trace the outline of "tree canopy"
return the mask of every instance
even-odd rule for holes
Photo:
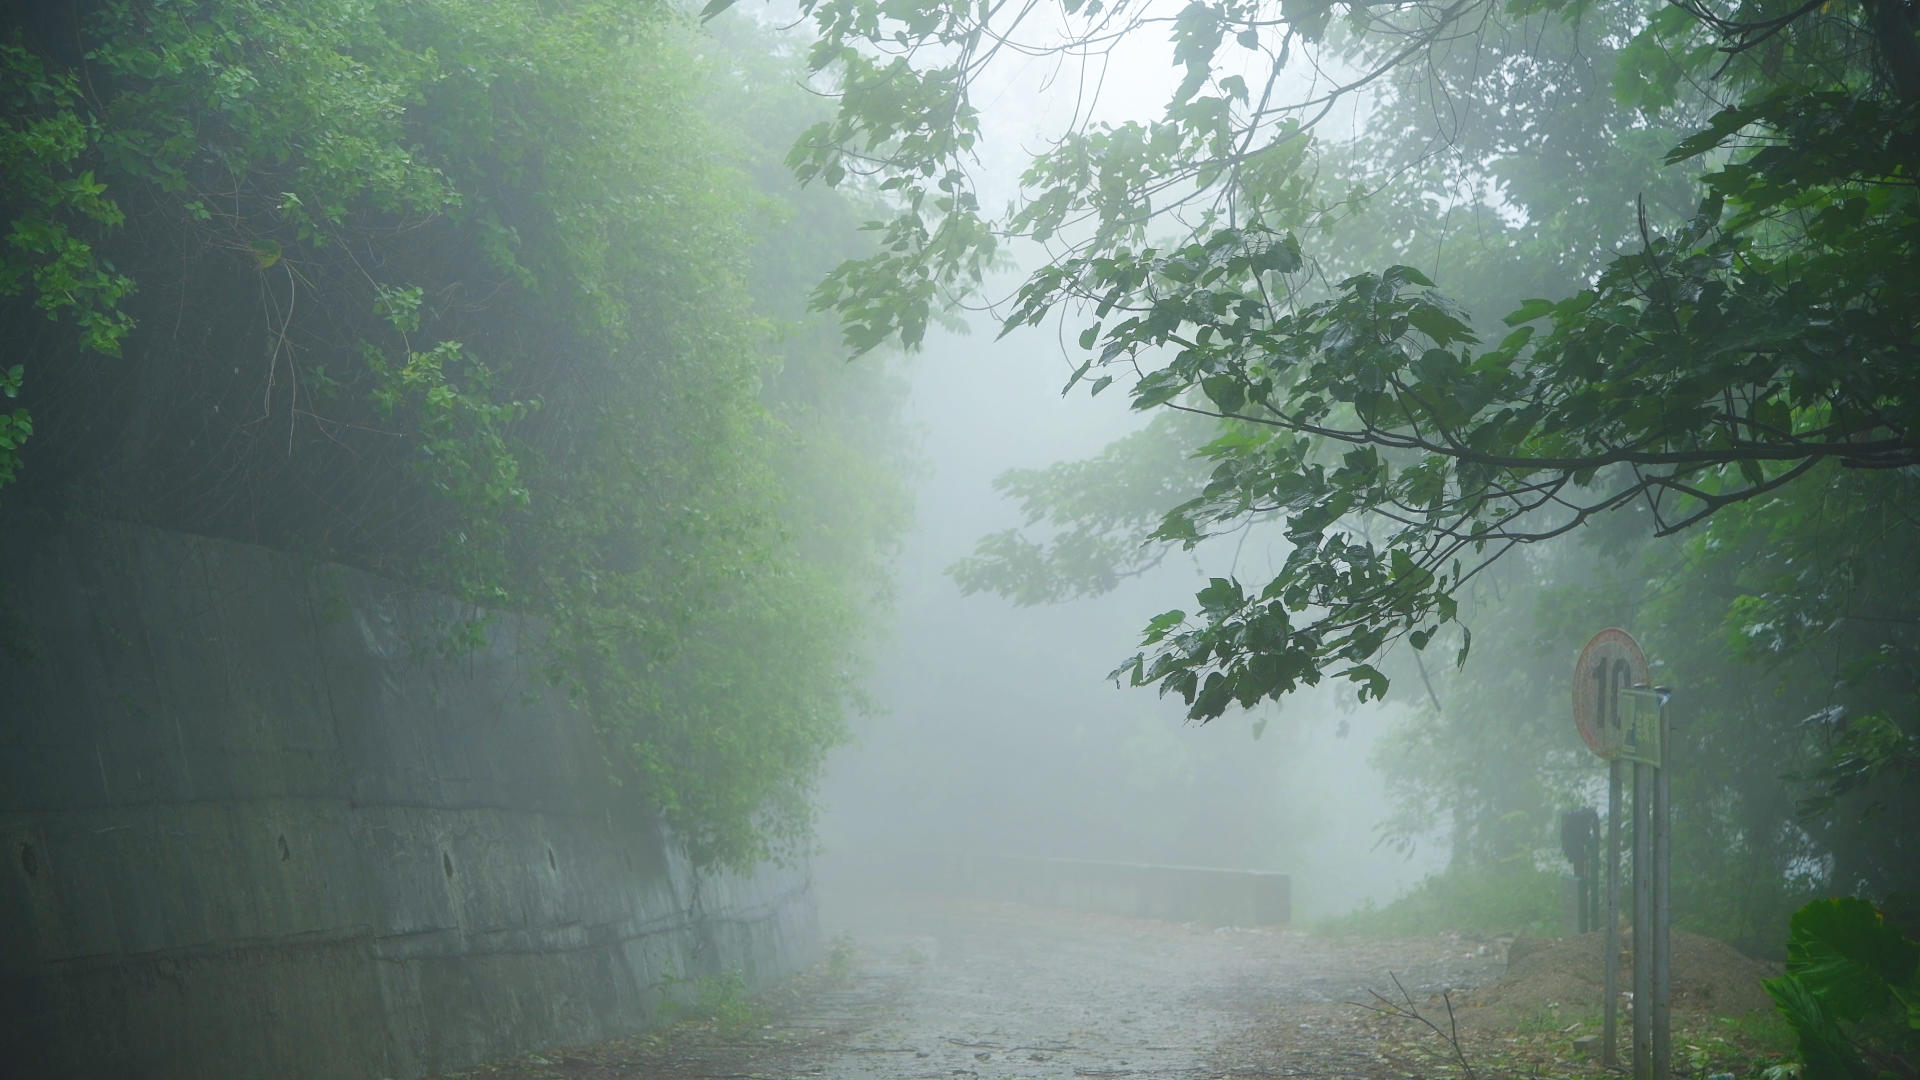
[[[0,21],[0,223],[0,393],[0,503],[19,528],[36,514],[91,513],[238,539],[354,564],[458,597],[469,613],[420,647],[460,652],[501,615],[534,615],[547,632],[531,663],[593,715],[614,767],[657,807],[700,865],[740,865],[806,847],[815,775],[859,700],[860,645],[905,508],[892,426],[899,391],[884,373],[850,379],[832,323],[805,312],[808,288],[838,260],[860,254],[853,203],[833,192],[798,192],[779,160],[819,106],[795,86],[798,63],[787,47],[738,25],[701,31],[690,15],[666,3],[445,0],[399,4],[362,0],[92,0],[15,6]]]
[[[1680,924],[1771,950],[1786,912],[1824,891],[1893,899],[1920,889],[1906,832],[1920,757],[1920,619],[1904,583],[1915,573],[1920,336],[1911,297],[1920,271],[1920,10],[1891,0],[1321,2],[1316,0],[969,5],[933,0],[817,0],[814,62],[841,90],[840,110],[794,150],[800,174],[895,192],[897,215],[872,224],[884,248],[835,271],[816,299],[839,309],[854,347],[920,337],[930,308],[980,291],[993,255],[1013,250],[1033,268],[999,307],[1006,333],[1053,322],[1074,358],[1068,392],[1124,392],[1153,422],[1096,458],[1004,476],[1029,526],[988,537],[952,571],[962,586],[1036,604],[1105,591],[1177,550],[1228,538],[1234,567],[1200,589],[1191,608],[1154,616],[1117,678],[1178,696],[1201,723],[1331,677],[1352,680],[1362,701],[1411,678],[1410,717],[1376,750],[1395,797],[1385,836],[1406,844],[1447,835],[1457,867],[1534,866],[1559,808],[1593,798],[1593,762],[1563,718],[1572,652],[1601,625],[1633,626],[1676,687],[1678,823]],[[977,92],[1038,57],[1080,104],[1031,158],[1005,214],[983,209],[980,141],[993,130]],[[1168,88],[1154,116],[1118,117],[1094,99],[1117,78]],[[1140,62],[1139,38],[1168,43],[1163,83],[1112,65]],[[1243,575],[1238,550],[1249,535],[1282,554],[1268,575]],[[1442,641],[1457,665],[1423,660]]]
[[[813,0],[814,68],[829,73],[840,106],[793,150],[800,176],[891,192],[898,212],[871,225],[882,247],[830,274],[816,300],[839,311],[855,348],[920,339],[932,309],[977,288],[996,253],[1016,244],[1043,256],[1001,310],[1007,330],[1058,319],[1081,351],[1071,388],[1124,390],[1135,408],[1193,413],[1219,421],[1199,449],[1209,473],[1159,516],[1148,543],[1187,546],[1264,521],[1283,529],[1290,552],[1270,581],[1215,578],[1186,610],[1154,617],[1123,678],[1179,695],[1202,722],[1331,676],[1355,681],[1364,700],[1386,689],[1379,658],[1399,639],[1420,651],[1459,617],[1462,585],[1520,547],[1565,536],[1604,515],[1632,514],[1645,535],[1679,534],[1724,512],[1841,469],[1901,473],[1919,463],[1913,292],[1920,279],[1914,162],[1920,159],[1920,60],[1914,8],[1894,0],[1716,5],[1649,0],[1332,3],[1319,0],[969,4],[945,0]],[[975,161],[985,129],[976,89],[1035,57],[1057,64],[1084,97],[1071,122],[1033,156],[1004,215],[983,209]],[[1170,41],[1171,88],[1157,117],[1095,120],[1102,64],[1142,34]],[[1029,595],[1045,550],[999,539],[961,569],[963,582]],[[1090,542],[1131,525],[1034,503],[1035,516]],[[1347,106],[1364,118],[1358,138],[1334,138],[1321,125]]]

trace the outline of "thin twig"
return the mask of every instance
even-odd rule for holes
[[[1447,1041],[1467,1080],[1478,1080],[1477,1074],[1464,1052],[1459,1036],[1457,1019],[1450,997],[1450,990],[1443,990],[1442,997],[1447,1010],[1449,1026],[1443,1029],[1423,1013],[1395,974],[1389,971],[1389,976],[1403,999],[1397,1002],[1370,988],[1368,992],[1375,999],[1375,1003],[1355,1002],[1347,1003],[1378,1014],[1398,1019],[1408,1019],[1422,1024]]]

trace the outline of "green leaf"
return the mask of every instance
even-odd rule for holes
[[[1250,261],[1251,268],[1258,273],[1292,274],[1304,265],[1304,255],[1296,238],[1290,234],[1252,254]]]
[[[1180,626],[1187,619],[1187,614],[1184,610],[1175,609],[1163,613],[1150,620],[1143,632],[1143,645],[1153,645],[1164,639],[1168,633]]]
[[[1814,1080],[1872,1080],[1874,1073],[1825,1009],[1820,1000],[1800,979],[1790,975],[1781,978],[1766,980],[1762,984],[1797,1037],[1798,1052],[1807,1069],[1808,1076]]]
[[[1668,164],[1674,164],[1709,152],[1715,149],[1729,137],[1756,119],[1756,110],[1740,107],[1732,107],[1722,110],[1710,119],[1708,127],[1687,138],[1667,153],[1664,161]]]
[[[1148,409],[1171,400],[1187,389],[1189,383],[1176,372],[1166,369],[1150,373],[1134,386],[1131,408],[1138,410]]]
[[[1307,42],[1317,42],[1324,33],[1332,14],[1332,0],[1282,0],[1281,10],[1286,23]]]
[[[1060,394],[1064,397],[1078,384],[1091,368],[1093,361],[1089,359],[1078,366],[1061,389]]]
[[[1390,267],[1382,276],[1384,280],[1402,282],[1429,288],[1434,287],[1434,283],[1420,270],[1409,265],[1400,264]]]
[[[1221,412],[1230,414],[1238,412],[1245,401],[1244,384],[1237,376],[1223,374],[1208,377],[1201,380],[1201,389]]]
[[[1227,578],[1213,577],[1206,588],[1199,591],[1196,596],[1203,612],[1212,615],[1220,615],[1237,609],[1245,603],[1244,593],[1238,582]]]
[[[1362,702],[1382,698],[1389,688],[1389,679],[1371,664],[1355,664],[1340,674],[1348,680],[1360,684],[1358,699]]]
[[[1524,300],[1519,308],[1505,316],[1503,321],[1509,326],[1515,326],[1545,317],[1553,313],[1556,307],[1552,300],[1534,298]]]
[[[1215,671],[1208,674],[1203,688],[1194,699],[1189,714],[1192,718],[1203,720],[1219,716],[1233,699],[1235,686],[1223,673]]]
[[[1211,63],[1224,33],[1219,10],[1201,0],[1192,0],[1174,17],[1173,34],[1173,62],[1185,68],[1185,74],[1171,100],[1176,105],[1190,101],[1211,74]]]
[[[1442,348],[1453,342],[1475,340],[1471,330],[1465,323],[1432,304],[1416,303],[1407,313],[1408,321],[1413,327],[1429,337]]]
[[[1516,355],[1531,339],[1537,331],[1536,327],[1528,325],[1523,325],[1512,331],[1502,338],[1493,353],[1509,357]]]
[[[1920,963],[1920,945],[1904,938],[1869,902],[1851,897],[1816,901],[1801,908],[1792,916],[1788,946],[1787,970],[1835,1019],[1857,1022],[1888,1007],[1893,1000],[1892,987],[1911,987]]]
[[[1905,1014],[1907,1026],[1913,1030],[1920,1031],[1920,987],[1910,987],[1906,988],[1896,987],[1893,994]]]

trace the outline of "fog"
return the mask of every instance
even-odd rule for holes
[[[1636,1076],[1862,1075],[1920,1054],[1899,1013],[1913,977],[1848,950],[1920,956],[1920,695],[1920,402],[1920,197],[1920,8],[1891,0],[1727,9],[1657,0],[1419,3],[1312,0],[613,0],[28,1],[0,23],[0,903],[0,1060],[22,1077],[422,1077],[1283,1077],[1432,1076],[1431,1035],[1450,1075],[1596,1076],[1620,1051],[1619,932],[1632,923]]]
[[[1025,240],[1016,242],[999,273],[948,313],[966,327],[935,328],[903,367],[911,388],[905,411],[917,461],[914,522],[892,567],[892,612],[874,639],[869,710],[853,718],[854,742],[831,758],[822,787],[820,838],[828,869],[891,854],[1008,854],[1270,870],[1291,875],[1295,918],[1310,920],[1389,900],[1445,862],[1440,845],[1420,842],[1407,852],[1378,843],[1387,793],[1367,755],[1401,710],[1377,703],[1355,707],[1351,691],[1327,685],[1206,725],[1188,724],[1179,699],[1116,685],[1107,673],[1136,651],[1149,616],[1187,606],[1211,575],[1268,578],[1285,549],[1256,529],[1245,544],[1215,541],[1168,555],[1159,566],[1097,598],[1023,607],[991,594],[964,595],[946,571],[985,535],[1023,525],[1015,505],[991,487],[1002,472],[1086,458],[1147,422],[1121,393],[1060,392],[1080,360],[1055,321],[998,337],[1011,289],[1048,254]],[[1014,201],[1031,154],[1063,132],[1095,122],[1118,124],[1157,117],[1179,77],[1165,36],[1139,33],[1086,56],[1037,56],[989,68],[974,95],[982,110],[982,149],[969,176],[987,207]],[[1321,121],[1329,133],[1356,129],[1365,106],[1355,95]],[[1310,96],[1337,68],[1289,71],[1286,91]],[[1249,79],[1266,77],[1259,53],[1222,60]]]
[[[921,457],[915,523],[894,566],[894,613],[876,639],[871,711],[854,719],[856,743],[834,755],[823,786],[821,837],[827,867],[884,854],[1011,854],[1272,870],[1291,874],[1296,918],[1309,920],[1345,911],[1363,900],[1385,902],[1443,862],[1435,845],[1419,845],[1410,856],[1376,843],[1385,792],[1366,755],[1399,710],[1375,704],[1343,707],[1331,685],[1203,726],[1185,723],[1183,706],[1148,689],[1118,688],[1106,674],[1138,647],[1140,628],[1151,614],[1188,605],[1210,575],[1229,573],[1235,549],[1230,542],[1171,554],[1160,567],[1099,598],[1022,608],[994,595],[965,596],[944,571],[989,532],[1021,525],[1017,508],[990,487],[1002,471],[1089,456],[1143,422],[1121,396],[1058,392],[1071,370],[1053,336],[1038,329],[995,341],[991,324],[977,318],[975,333],[934,332],[910,366],[909,422]],[[1239,551],[1242,573],[1259,573],[1273,556],[1257,538]]]

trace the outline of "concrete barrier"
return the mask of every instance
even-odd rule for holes
[[[1219,926],[1272,926],[1290,921],[1290,876],[1276,872],[1049,857],[919,852],[880,856],[841,856],[829,862],[822,872],[851,874],[913,890],[1176,921],[1194,921]]]

